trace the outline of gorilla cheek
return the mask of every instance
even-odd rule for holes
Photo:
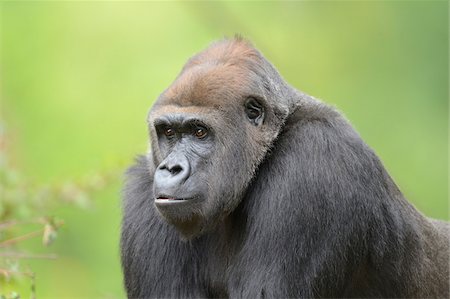
[[[238,206],[248,185],[250,178],[249,173],[252,173],[253,166],[248,161],[247,156],[242,146],[235,144],[227,144],[216,155],[221,158],[214,159],[210,166],[211,171],[208,177],[209,196],[208,200],[205,204],[205,214],[212,218],[216,218],[217,221],[220,221],[221,217],[226,215]]]

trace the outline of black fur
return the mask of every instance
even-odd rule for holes
[[[387,297],[392,298],[416,297],[449,298],[449,232],[447,223],[427,219],[407,202],[377,157],[341,115],[332,108],[306,95],[299,93],[280,80],[282,89],[276,91],[280,97],[290,98],[280,110],[290,107],[280,130],[247,186],[236,207],[208,229],[187,240],[180,238],[179,232],[160,215],[153,203],[153,175],[155,168],[152,156],[140,157],[127,174],[124,198],[121,248],[126,290],[129,298],[189,298],[212,297],[251,298]],[[223,180],[233,186],[233,175],[229,173],[218,173],[210,180]],[[270,82],[278,82],[281,78],[268,71]],[[239,166],[240,160],[226,161]]]

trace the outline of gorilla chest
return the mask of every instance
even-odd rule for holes
[[[215,256],[207,256],[204,266],[206,274],[204,277],[205,281],[207,297],[228,297],[228,281],[230,265],[229,263],[228,256],[219,255]]]
[[[191,270],[184,274],[192,276],[192,281],[197,281],[202,292],[207,298],[216,297],[221,297],[219,298],[229,297],[229,291],[228,293],[230,275],[236,270],[235,267],[236,256],[238,244],[236,244],[235,240],[214,239],[214,240],[208,238],[205,242],[201,244],[196,249],[192,259],[190,261],[191,267],[187,267],[185,268]]]
[[[229,278],[235,267],[236,249],[236,243],[230,240],[226,241],[224,239],[220,240],[210,240],[204,245],[206,245],[199,256],[201,257],[198,264],[199,270],[197,273],[202,273],[202,279],[205,287],[206,297],[229,297],[228,287],[229,289]]]

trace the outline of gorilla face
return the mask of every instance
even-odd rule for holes
[[[280,112],[266,85],[264,79],[244,64],[235,64],[215,62],[193,63],[194,57],[184,68],[182,72],[172,85],[161,95],[151,110],[149,116],[149,126],[152,143],[152,154],[149,158],[154,165],[154,202],[160,213],[187,238],[200,234],[206,227],[211,228],[238,205],[250,181],[254,176],[257,169],[280,130],[281,125]],[[198,55],[214,55],[202,53]],[[255,51],[255,57],[260,54]]]

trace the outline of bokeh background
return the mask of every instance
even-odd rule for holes
[[[89,205],[54,204],[44,212],[58,216],[65,222],[54,245],[43,249],[40,242],[27,242],[28,250],[57,253],[59,257],[55,260],[34,259],[22,261],[36,273],[36,298],[124,298],[119,258],[119,248],[121,171],[139,154],[147,150],[146,114],[152,103],[176,76],[186,60],[214,40],[239,33],[251,40],[279,70],[286,80],[299,89],[338,107],[358,130],[363,138],[378,154],[386,167],[408,199],[428,217],[448,219],[448,52],[448,1],[251,2],[13,2],[1,2],[1,124],[8,137],[7,158],[33,184],[58,184],[62,181],[80,178],[89,173],[99,173],[119,170],[102,189],[90,194]],[[20,278],[10,281],[0,280],[0,292],[18,291],[25,299],[31,295],[29,279]]]

